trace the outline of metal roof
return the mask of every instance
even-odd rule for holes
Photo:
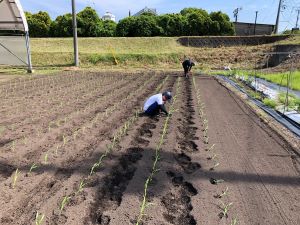
[[[28,31],[28,27],[26,18],[23,9],[19,0],[0,0],[0,30],[17,30],[21,31],[26,32]]]

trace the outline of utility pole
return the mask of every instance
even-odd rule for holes
[[[300,8],[295,11],[297,11],[297,15],[296,26],[295,28],[298,28],[298,24],[300,11]]]
[[[72,18],[73,26],[73,35],[74,51],[74,56],[75,66],[78,67],[79,65],[78,47],[77,32],[77,28],[76,13],[76,9],[75,0],[72,0],[72,16],[73,20]]]
[[[256,11],[255,21],[254,28],[254,35],[256,35],[256,27],[257,21],[258,11]]]
[[[240,8],[236,8],[233,12],[234,13],[235,21],[236,23],[238,20],[238,14],[240,10],[241,12],[242,8],[241,6]]]
[[[279,3],[277,15],[275,29],[275,34],[278,34],[279,22],[280,18],[280,14],[282,6],[282,0],[280,0]]]

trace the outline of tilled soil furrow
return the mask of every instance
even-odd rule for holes
[[[67,160],[65,161],[68,162],[63,164],[63,168],[75,168],[75,169],[76,170],[71,169],[73,175],[75,172],[75,170],[78,172],[82,169],[80,169],[80,164],[84,167],[82,168],[85,172],[86,173],[87,172],[85,163],[83,161],[79,164],[78,165],[78,160]],[[61,225],[63,220],[64,222],[63,216],[57,216],[57,213],[53,213],[52,217],[53,221],[60,221],[56,223]],[[143,95],[138,95],[143,98],[147,96],[147,93],[153,91],[153,87],[157,86],[157,81],[151,85]],[[127,105],[126,110],[122,114],[118,114],[124,117],[128,116],[132,110],[131,105]],[[62,178],[64,179],[60,179],[54,176],[55,177],[51,177],[57,181],[55,182],[62,183],[63,183],[68,186],[68,179]],[[91,146],[85,150],[89,155],[91,158],[92,152],[96,149],[92,146]],[[111,121],[110,125],[114,124],[112,123],[117,123],[121,121],[119,117],[113,116],[113,121]],[[36,202],[34,197],[33,197],[30,202],[31,205],[39,205],[40,201],[40,199]],[[141,104],[141,99],[137,98],[136,100],[132,101],[132,106],[139,104]],[[31,219],[25,214],[22,214],[22,221],[27,221]],[[99,141],[103,140],[103,137],[97,136],[96,138],[98,141],[94,143],[97,147]],[[49,198],[45,200],[47,201],[53,202],[53,199]],[[111,125],[109,130],[111,133],[113,132],[112,127]],[[83,157],[77,155],[81,161]],[[33,196],[38,193],[33,192],[32,195]],[[14,216],[16,216],[16,218],[21,216],[19,214]],[[58,200],[57,199],[55,204],[59,204],[56,202],[61,200]],[[46,188],[47,185],[42,185]],[[91,167],[92,163],[90,163]],[[74,152],[71,153],[74,154]],[[77,168],[76,166],[77,163]],[[33,190],[35,189],[34,187]]]
[[[131,113],[129,112],[133,110],[129,107],[131,106],[129,104],[127,109],[126,107],[126,111],[125,111],[117,117],[115,116],[112,117],[111,123],[110,125],[114,124],[112,123],[118,124],[119,121],[120,123],[120,115],[122,119],[122,117],[125,117]],[[30,200],[37,203],[41,201],[40,200],[36,201],[33,199],[35,199],[34,196],[40,192],[36,192],[36,190],[40,190],[41,187],[38,184],[39,188],[37,188],[33,187],[30,192],[32,197],[34,197]],[[67,168],[71,166],[71,168],[77,169],[76,166],[73,166],[76,161],[77,160],[67,160],[66,158],[66,161],[70,164],[64,164],[63,163],[62,168]],[[99,143],[104,138],[108,136],[106,135],[103,136],[103,135],[101,132],[100,135],[96,136],[95,139],[96,140],[98,141],[93,144]],[[92,146],[89,145],[89,148],[87,148],[86,147],[85,152],[90,152],[88,153],[89,155],[92,153],[91,150],[93,151],[94,150]],[[66,180],[64,179],[58,179],[60,178],[55,176],[51,178],[57,181],[56,182],[60,183],[61,182]],[[111,125],[107,130],[107,131],[111,133],[113,132],[112,127]],[[138,103],[137,99],[136,101],[133,101],[132,106],[136,105]],[[50,172],[49,170],[50,173],[52,169],[51,168],[53,166],[45,166],[46,170],[48,168],[51,169]],[[47,185],[43,185],[41,186],[46,188],[47,191]],[[72,152],[70,156],[74,158],[73,154],[75,154]],[[156,83],[154,82],[153,86],[156,86],[157,80]],[[150,86],[149,91],[151,91],[151,88],[152,86]],[[87,168],[86,170],[85,168],[85,172],[88,172]],[[79,159],[82,160],[82,157],[81,159],[79,155]],[[16,217],[20,216],[21,215],[16,215]],[[43,179],[44,178],[40,179],[43,180]],[[35,204],[33,203],[32,203],[33,205]],[[45,172],[48,170],[44,171]],[[27,201],[26,199],[25,202]]]
[[[34,136],[33,137],[31,133],[32,139],[27,138],[26,134],[23,135],[26,137],[26,146],[23,139],[18,143],[16,140],[12,140],[8,137],[5,138],[11,141],[5,144],[2,148],[3,151],[10,152],[12,143],[15,141],[14,149],[18,149],[19,145],[23,145],[22,149],[26,152],[30,150],[30,153],[28,153],[28,157],[26,155],[22,157],[22,152],[19,150],[19,156],[26,159],[26,158],[31,157],[29,158],[34,161],[32,158],[36,151],[43,152],[48,149],[52,147],[51,143],[56,143],[61,140],[64,135],[69,140],[73,139],[72,133],[73,135],[74,130],[78,132],[81,127],[88,127],[90,122],[96,117],[96,112],[100,110],[105,112],[105,108],[108,109],[110,104],[113,108],[113,105],[109,102],[102,104],[96,108],[92,108],[88,111],[83,114],[79,115],[74,114],[74,117],[72,121],[67,121],[67,123],[63,123],[57,128],[53,127],[50,129],[46,129],[46,133],[40,134],[44,137]],[[135,89],[133,84],[131,87],[125,86],[123,88],[125,93],[120,94],[120,98],[128,96],[129,92]]]
[[[127,214],[124,210],[124,201],[126,205],[126,202],[130,196],[131,197],[134,192],[132,185],[136,184],[134,188],[141,188],[139,187],[143,186],[144,178],[135,173],[138,171],[146,174],[150,171],[150,167],[152,162],[153,153],[153,145],[157,144],[155,138],[159,134],[161,127],[157,125],[161,118],[143,118],[142,121],[143,121],[135,131],[134,135],[126,142],[121,143],[121,152],[122,150],[121,159],[124,154],[122,149],[139,149],[139,157],[142,157],[137,161],[136,161],[133,167],[134,169],[133,178],[131,175],[129,181],[126,181],[126,188],[122,190],[120,201],[116,201],[108,207],[102,207],[103,203],[102,198],[97,198],[102,195],[101,187],[97,190],[97,194],[95,198],[95,203],[99,205],[91,209],[92,215],[86,220],[86,224],[97,224],[96,220],[90,221],[90,218],[99,218],[99,215],[105,218],[105,220],[98,222],[100,224],[124,224],[133,223],[136,215],[132,215],[125,221],[123,217]],[[175,77],[171,76],[169,81],[162,90],[172,90],[176,81]],[[136,201],[136,208],[133,210],[139,210],[139,201]],[[96,217],[94,211],[98,211],[97,215]],[[115,214],[115,213],[121,211],[122,211],[122,215],[119,213]],[[101,185],[106,186],[106,182]],[[141,182],[137,181],[137,179],[143,181]],[[113,170],[111,170],[111,173],[114,173]],[[129,161],[127,164],[131,164]],[[116,216],[120,214],[120,217]],[[139,189],[140,193],[141,189]],[[129,203],[130,205],[133,203]],[[118,187],[115,188],[119,189]]]
[[[193,103],[192,87],[190,79],[185,79],[183,83],[182,101],[179,115],[183,115],[181,118],[177,118],[178,124],[173,131],[176,136],[176,140],[178,148],[173,152],[173,159],[179,165],[174,167],[170,166],[168,167],[173,169],[166,172],[169,181],[172,185],[172,188],[163,195],[160,199],[166,211],[163,215],[166,221],[172,224],[179,225],[193,225],[197,223],[192,214],[193,207],[191,201],[192,197],[198,194],[198,190],[189,182],[185,180],[189,177],[185,175],[190,175],[197,172],[201,167],[199,163],[192,161],[192,157],[188,155],[198,153],[199,149],[196,143],[200,138],[196,136],[198,128],[195,125],[195,111]],[[179,170],[178,166],[182,167]]]
[[[201,167],[198,162],[193,161],[192,155],[199,154],[200,150],[198,146],[200,140],[198,132],[197,124],[194,117],[195,112],[190,81],[181,77],[181,87],[178,96],[177,105],[174,107],[180,111],[173,113],[168,130],[167,138],[160,153],[159,172],[155,175],[155,179],[151,183],[149,190],[149,202],[155,206],[150,205],[146,210],[146,215],[141,224],[174,224],[178,225],[191,224],[197,224],[192,213],[193,207],[191,199],[199,194],[197,189],[193,184],[191,178],[197,174]]]
[[[50,122],[53,121],[60,121],[64,124],[64,120],[71,117],[78,117],[79,112],[84,113],[89,105],[92,103],[93,104],[101,99],[103,100],[103,96],[110,94],[114,90],[130,88],[127,86],[139,80],[143,80],[146,76],[140,76],[142,77],[131,78],[128,82],[127,80],[118,82],[111,84],[108,88],[96,90],[90,97],[85,97],[79,101],[72,97],[68,99],[68,102],[72,101],[73,106],[64,105],[63,110],[57,110],[50,105],[40,106],[36,108],[45,109],[50,109],[40,117],[38,116],[38,112],[27,113],[23,112],[24,118],[19,117],[14,119],[10,117],[9,119],[9,123],[14,125],[13,127],[13,131],[10,132],[11,128],[4,130],[3,135],[2,135],[4,139],[13,139],[4,134],[9,132],[9,134],[13,135],[15,141],[16,140],[25,137],[33,132],[35,133],[39,130],[40,133],[44,133],[48,131]],[[57,123],[52,123],[50,125],[55,127]],[[30,114],[30,120],[26,119]],[[7,122],[3,121],[1,122],[4,124]],[[7,114],[11,116],[11,113]]]

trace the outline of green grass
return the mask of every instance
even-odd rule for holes
[[[290,73],[288,72],[284,73],[278,73],[268,74],[258,73],[257,76],[261,78],[265,79],[269,81],[280,85],[287,86],[287,75]],[[296,71],[291,74],[291,88],[295,90],[300,90],[300,71]]]
[[[179,68],[180,66],[180,60],[183,59],[185,54],[189,54],[189,48],[180,45],[175,37],[156,37],[146,38],[140,37],[136,38],[132,37],[133,38],[79,38],[79,53],[80,63],[83,68],[86,67],[102,66],[107,67],[113,66],[116,68],[127,66],[128,67],[143,67],[150,65],[158,66],[163,68],[169,65]],[[71,66],[73,62],[73,38],[31,38],[32,58],[33,64],[37,67],[43,67],[52,66],[56,67]],[[115,65],[114,56],[117,60],[120,65]]]
[[[271,99],[265,98],[264,100],[263,98],[263,103],[267,106],[271,108],[275,108],[277,105],[277,101]]]
[[[256,75],[258,77],[279,85],[285,86],[286,88],[287,84],[287,75],[291,72],[277,73],[264,73],[260,71],[255,72],[254,70],[237,70],[227,71],[217,70],[215,71],[209,71],[208,73],[212,75],[226,75],[224,76],[237,75],[244,76],[247,80],[248,76],[254,76]],[[300,90],[300,71],[295,71],[291,73],[291,88],[295,90]]]
[[[143,53],[146,54],[167,53],[176,53],[182,52],[185,48],[176,42],[177,38],[169,37],[152,37],[148,38],[144,37],[118,38],[103,38],[79,38],[78,44],[80,53],[88,53],[107,54],[111,54],[113,50],[118,54],[139,54]],[[39,38],[32,38],[31,41],[32,48],[32,52],[68,52],[73,53],[73,38],[47,38],[43,39]]]
[[[293,35],[289,38],[285,40],[278,42],[278,44],[285,45],[299,45],[300,43],[300,35],[298,34],[294,35]]]
[[[248,69],[254,68],[256,60],[262,60],[263,56],[254,54],[258,52],[271,52],[273,44],[256,46],[240,46],[212,48],[205,47],[203,48],[187,47],[180,45],[177,41],[178,37],[133,37],[127,38],[111,37],[99,38],[79,38],[79,49],[80,69],[89,70],[130,70],[141,69],[176,70],[181,69],[181,62],[186,56],[190,57],[196,62],[196,66],[192,71],[201,70],[208,70],[230,66],[231,68]],[[73,64],[73,38],[31,38],[32,63],[36,73],[48,73],[63,70],[66,66],[68,70]],[[22,74],[27,72],[18,69],[4,68],[0,68],[0,74],[5,73]]]

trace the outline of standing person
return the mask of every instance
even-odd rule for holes
[[[167,92],[160,93],[152,96],[147,99],[145,103],[143,108],[144,112],[145,115],[150,116],[152,117],[157,115],[161,112],[163,112],[167,115],[169,115],[168,111],[166,110],[165,105],[166,101],[168,101],[170,102],[172,98],[172,96],[171,92],[165,91]]]
[[[184,69],[184,73],[185,77],[187,77],[189,72],[190,72],[193,66],[195,66],[195,63],[190,60],[191,59],[187,59],[183,61],[182,65]]]

